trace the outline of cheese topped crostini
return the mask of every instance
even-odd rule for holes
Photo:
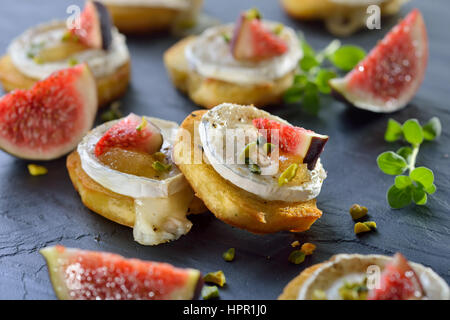
[[[204,208],[198,199],[194,200],[194,193],[172,159],[172,144],[178,127],[176,123],[155,118],[138,117],[134,113],[120,120],[110,121],[94,129],[86,136],[67,160],[67,166],[72,182],[80,194],[83,202],[87,207],[113,221],[132,227],[135,241],[145,245],[155,245],[177,239],[189,231],[193,224],[185,217],[189,213],[202,212]]]
[[[100,0],[107,7],[111,14],[114,23],[121,32],[128,33],[145,33],[169,30],[178,24],[182,24],[187,27],[195,24],[196,17],[202,6],[204,0]]]
[[[164,61],[174,85],[179,89],[187,93],[194,102],[207,109],[224,102],[262,106],[280,102],[283,94],[293,83],[294,73],[303,54],[298,39],[294,30],[279,23],[263,20],[260,14],[255,8],[241,14],[236,24],[230,24],[213,27],[206,30],[199,36],[192,36],[180,41],[167,51],[164,56]]]
[[[52,73],[80,63],[87,63],[95,76],[98,90],[99,105],[102,106],[118,98],[126,91],[130,76],[130,57],[124,36],[117,31],[111,24],[109,13],[101,3],[88,1],[77,22],[69,28],[65,21],[54,21],[31,28],[12,41],[5,56],[0,59],[0,79],[6,92],[16,89],[28,89],[36,82],[47,77]]]
[[[295,18],[305,20],[323,20],[328,31],[337,36],[348,36],[365,26],[369,12],[367,10],[370,5],[378,5],[382,15],[393,15],[399,12],[401,6],[408,0],[304,0],[300,1],[296,0],[280,0],[282,6],[289,15]]]
[[[175,161],[198,196],[216,217],[232,225],[257,233],[269,233],[285,230],[301,232],[309,229],[313,222],[321,216],[321,212],[316,206],[316,198],[319,194],[326,174],[319,157],[329,137],[298,127],[294,127],[284,120],[252,106],[244,106],[225,103],[207,111],[197,111],[188,116],[181,125],[175,144],[173,156]]]
[[[405,300],[427,300],[450,300],[450,292],[447,283],[431,269],[420,264],[407,261],[403,255],[398,253],[391,257],[380,255],[340,254],[334,256],[328,261],[307,268],[288,284],[278,299],[283,300]]]

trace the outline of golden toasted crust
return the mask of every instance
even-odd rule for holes
[[[174,86],[185,93],[197,104],[208,109],[225,102],[247,105],[254,105],[260,107],[280,103],[284,92],[292,85],[294,77],[294,70],[281,78],[262,84],[247,86],[204,77],[189,68],[184,52],[186,45],[195,39],[193,35],[180,41],[167,50],[164,55],[164,62]]]
[[[303,284],[314,272],[316,270],[324,264],[320,263],[312,266],[304,270],[296,277],[289,282],[285,287],[282,293],[278,298],[278,300],[296,300],[299,292],[300,288]]]
[[[105,106],[121,97],[126,92],[129,83],[131,70],[129,61],[115,71],[115,73],[111,75],[102,77],[96,79],[99,103],[99,107]],[[38,80],[27,76],[21,73],[14,65],[9,55],[4,55],[0,60],[0,80],[5,91],[11,91],[17,89],[30,89]]]
[[[308,20],[311,19],[325,19],[336,13],[348,12],[350,9],[355,8],[355,6],[351,6],[327,0],[280,0],[280,2],[287,14],[295,18]],[[402,4],[402,0],[392,0],[390,1],[386,1],[380,4],[382,14],[387,15],[394,14],[398,12]],[[367,8],[367,5],[358,6],[364,9],[363,16]]]
[[[175,9],[165,8],[126,6],[121,6],[106,4],[115,25],[122,33],[148,33],[169,30],[178,15],[180,11]]]
[[[305,202],[300,202],[266,201],[236,186],[224,179],[215,171],[211,165],[204,163],[193,164],[194,152],[188,152],[200,147],[191,139],[183,139],[178,137],[174,146],[174,160],[193,188],[197,197],[201,198],[208,209],[219,219],[231,225],[256,233],[271,233],[286,230],[298,232],[307,230],[322,213],[316,206],[316,199]],[[194,137],[194,122],[199,120],[206,111],[196,111],[187,117],[179,128],[186,130]]]
[[[131,227],[134,226],[135,219],[134,200],[130,197],[118,194],[105,188],[90,178],[82,169],[79,154],[74,150],[67,158],[66,163],[70,178],[75,188],[78,192],[84,205],[93,211],[103,216],[108,219],[120,224]],[[201,213],[207,210],[200,199],[195,196],[187,211],[191,214]]]

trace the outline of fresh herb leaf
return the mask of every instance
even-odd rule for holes
[[[316,115],[318,114],[319,110],[320,103],[318,87],[313,83],[309,82],[305,87],[305,89],[303,99],[303,106],[306,111],[311,114]]]
[[[433,172],[429,169],[425,167],[419,167],[417,168],[416,168],[410,172],[410,178],[416,182],[420,183],[425,189],[427,188],[431,188],[433,185],[434,180],[434,176]]]
[[[398,140],[402,138],[403,134],[403,132],[402,127],[400,123],[393,119],[389,119],[388,122],[387,127],[384,138],[388,142],[393,142]]]
[[[328,59],[338,68],[345,71],[348,71],[352,69],[364,58],[366,54],[364,50],[358,46],[350,45],[343,45],[335,51]]]
[[[306,40],[302,39],[301,41],[301,45],[304,57],[309,56],[310,56],[314,57],[316,54],[313,48],[308,44]]]
[[[412,156],[413,150],[409,147],[401,147],[395,152],[399,155],[403,157],[406,161],[408,163],[410,162],[411,154]]]
[[[412,194],[413,201],[418,205],[425,205],[427,202],[427,195],[425,191],[419,188],[414,188]]]
[[[412,185],[412,180],[409,176],[399,175],[400,176],[396,176],[395,181],[395,186],[399,189],[403,189]]]
[[[306,55],[308,56],[304,56],[300,61],[300,67],[303,71],[308,72],[313,68],[319,66],[320,63],[318,62],[314,56],[312,56]]]
[[[442,127],[439,118],[435,117],[432,117],[423,127],[423,131],[424,139],[429,141],[433,140],[437,138],[441,135]]]
[[[436,192],[436,187],[434,184],[434,175],[433,171],[425,167],[415,167],[416,161],[420,146],[424,140],[433,140],[441,134],[441,127],[439,119],[434,117],[422,128],[417,119],[408,119],[403,125],[392,119],[389,120],[385,136],[385,140],[391,142],[396,141],[403,136],[405,140],[411,144],[411,147],[405,146],[398,149],[396,153],[390,151],[380,154],[377,159],[378,166],[385,174],[396,175],[395,184],[391,186],[387,193],[387,199],[390,206],[395,209],[403,208],[413,202],[418,205],[423,205],[427,203],[428,196]],[[410,175],[399,175],[408,170]]]
[[[336,73],[334,71],[327,69],[321,69],[317,74],[315,81],[317,87],[321,93],[327,94],[331,93],[331,86],[330,88],[328,81],[336,77]]]
[[[412,200],[412,189],[408,187],[409,188],[400,189],[398,188],[394,185],[392,185],[388,191],[387,194],[387,199],[390,206],[395,209],[399,209],[404,207],[410,204]]]
[[[387,151],[379,155],[377,159],[378,167],[379,165],[380,170],[389,175],[397,175],[401,174],[406,170],[408,165],[404,158],[395,153],[391,151]]]
[[[418,145],[422,143],[424,138],[422,128],[419,123],[416,119],[409,119],[404,123],[402,127],[404,136],[407,142],[411,143],[413,145]]]
[[[287,103],[295,103],[302,99],[304,94],[304,90],[302,87],[298,86],[294,86],[289,88],[288,88],[284,94],[284,101]]]

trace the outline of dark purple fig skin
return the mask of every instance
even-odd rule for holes
[[[328,138],[312,137],[308,150],[304,159],[303,158],[303,163],[307,163],[307,167],[309,171],[314,169],[319,158],[324,148],[324,147],[328,140]]]
[[[200,274],[199,279],[197,282],[196,287],[194,291],[194,296],[193,294],[192,300],[199,300],[199,299],[203,285],[204,285],[203,276],[204,275]]]
[[[93,1],[93,3],[96,9],[99,21],[102,39],[102,49],[107,50],[110,46],[112,42],[112,31],[111,33],[112,25],[112,20],[109,12],[105,6],[101,3],[97,1]]]

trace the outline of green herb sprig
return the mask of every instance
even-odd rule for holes
[[[338,70],[347,71],[352,69],[365,57],[366,53],[362,48],[352,45],[341,45],[340,40],[334,40],[325,48],[318,53],[308,44],[304,38],[300,35],[301,46],[303,51],[303,57],[299,63],[299,69],[294,78],[294,84],[284,93],[284,101],[287,103],[296,103],[301,102],[303,109],[311,114],[317,115],[320,108],[320,94],[331,94],[331,89],[327,81],[337,76]],[[322,67],[327,62],[330,67]]]
[[[425,141],[432,141],[439,137],[441,133],[441,125],[440,121],[437,117],[433,117],[422,127],[417,119],[409,119],[402,125],[393,119],[389,119],[384,139],[388,142],[394,142],[399,140],[403,140],[411,144],[411,147],[407,146],[402,147],[395,152],[389,151],[380,154],[377,159],[377,163],[380,170],[389,175],[395,175],[395,183],[391,186],[387,192],[387,200],[390,206],[395,209],[399,209],[407,206],[412,202],[418,205],[426,205],[428,196],[432,194],[436,191],[433,171],[425,167],[416,167],[416,160],[421,144]],[[409,172],[409,175],[403,175],[404,172]]]

